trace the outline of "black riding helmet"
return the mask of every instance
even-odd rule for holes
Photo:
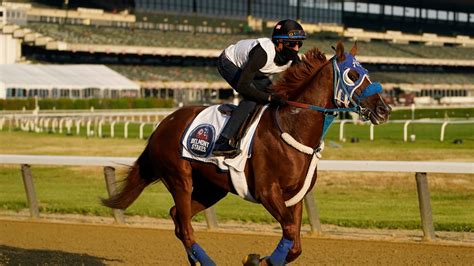
[[[285,20],[283,20],[277,23],[274,28],[273,31],[272,36],[272,40],[276,45],[278,41],[278,40],[289,41],[301,41],[306,39],[306,34],[301,25],[297,22],[293,20],[289,19]]]
[[[299,62],[298,54],[298,50],[293,49],[296,45],[301,48],[304,39],[306,39],[306,34],[303,29],[301,25],[297,22],[293,20],[288,19],[278,22],[275,26],[272,35],[272,41],[277,47],[280,40],[284,43],[283,48],[280,50],[276,49],[275,59],[274,60],[277,65],[283,65],[290,61]]]

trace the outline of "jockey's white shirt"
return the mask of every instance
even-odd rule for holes
[[[260,70],[261,73],[268,75],[279,73],[289,68],[292,62],[291,59],[287,64],[280,66],[276,65],[274,61],[276,53],[275,46],[272,41],[268,38],[261,38],[257,39],[250,39],[242,40],[238,42],[227,47],[224,52],[227,58],[238,67],[242,70],[248,60],[249,54],[254,47],[259,44],[267,54],[267,59],[266,63]]]

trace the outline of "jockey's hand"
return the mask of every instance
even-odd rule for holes
[[[269,97],[269,101],[270,103],[278,106],[282,106],[287,105],[287,100],[286,100],[281,96],[275,93],[271,93]]]

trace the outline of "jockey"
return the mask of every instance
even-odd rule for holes
[[[291,65],[295,63],[299,63],[300,59],[298,55],[299,50],[307,36],[302,27],[298,22],[289,19],[278,22],[273,29],[272,38],[246,39],[238,42],[227,47],[218,58],[217,66],[220,74],[232,87],[243,96],[243,100],[241,101],[222,131],[216,143],[212,153],[217,156],[225,156],[234,157],[240,153],[235,144],[230,142],[246,119],[255,108],[257,104],[264,104],[269,103],[277,105],[286,105],[286,100],[277,94],[268,92],[272,83],[268,76],[284,71]]]

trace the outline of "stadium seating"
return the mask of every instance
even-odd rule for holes
[[[157,80],[162,81],[208,81],[212,82],[217,81],[223,81],[215,67],[176,67],[154,66],[137,66],[115,65],[109,65],[107,66],[135,81],[153,81]],[[474,76],[472,75],[445,73],[414,73],[392,72],[371,72],[370,76],[373,81],[377,81],[382,83],[409,84],[431,83],[438,84],[474,84]]]
[[[27,27],[44,35],[49,36],[57,40],[73,43],[105,44],[118,45],[143,46],[168,47],[200,48],[209,49],[219,49],[228,45],[242,38],[242,36],[236,35],[225,35],[201,33],[198,36],[192,33],[171,31],[148,30],[138,29],[130,29],[107,27],[84,26],[74,25],[64,25],[41,23],[30,23]]]
[[[375,40],[381,40],[393,43],[402,43],[406,44],[413,43],[420,43],[429,46],[441,46],[446,45],[468,47],[474,47],[474,39],[472,39],[467,36],[439,36],[436,34],[431,33],[415,34],[411,34],[403,33],[399,31],[394,31],[378,32],[366,31],[360,28],[347,28],[342,34],[343,36],[352,40],[360,40],[369,42]]]
[[[210,67],[179,67],[149,66],[137,66],[115,65],[109,65],[107,66],[132,80],[143,82],[144,81],[183,81],[210,81],[208,82],[217,81],[223,81],[216,68]]]
[[[230,44],[242,39],[249,38],[254,38],[264,36],[263,34],[216,34],[170,31],[135,29],[89,26],[65,25],[42,23],[31,23],[27,26],[32,30],[59,41],[63,41],[71,43],[105,44],[114,45],[169,47],[193,48],[198,49],[222,49]],[[474,59],[474,48],[444,47],[432,46],[428,46],[420,44],[396,44],[383,41],[373,41],[369,42],[359,42],[359,47],[360,55],[371,56],[382,56],[414,58],[470,59]],[[317,47],[327,54],[334,53],[330,47],[336,43],[337,39],[318,38],[321,33],[314,33],[305,43],[303,47],[303,51],[311,47]],[[345,41],[346,46],[351,45],[352,41]]]
[[[378,81],[384,83],[408,83],[439,84],[474,84],[474,76],[472,75],[449,73],[415,73],[393,72],[371,72],[370,76],[373,81]]]

